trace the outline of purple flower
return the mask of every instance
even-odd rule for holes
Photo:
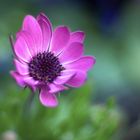
[[[52,30],[52,26],[48,18],[42,13],[35,18],[31,15],[27,15],[24,19],[22,27],[16,35],[16,40],[13,45],[13,49],[15,56],[14,63],[17,71],[11,71],[12,76],[21,87],[28,87],[35,91],[38,89],[40,91],[39,96],[40,102],[45,106],[50,107],[54,107],[58,105],[56,94],[61,91],[69,88],[67,87],[79,87],[84,84],[87,76],[87,72],[95,63],[95,58],[91,56],[84,56],[83,54],[84,50],[83,43],[85,35],[82,31],[70,32],[69,28],[65,26],[61,26],[57,27],[53,32]]]

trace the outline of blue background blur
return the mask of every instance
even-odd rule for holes
[[[115,140],[140,140],[140,88],[140,0],[55,0],[25,0],[21,1],[17,0],[12,1],[8,0],[1,0],[0,3],[0,135],[2,140],[6,140],[7,135],[13,135],[14,139],[29,140],[79,140],[107,140],[111,139]],[[44,12],[50,19],[54,28],[59,25],[66,25],[70,27],[72,31],[81,30],[86,33],[85,44],[85,54],[94,55],[97,61],[95,66],[89,73],[87,84],[79,89],[71,89],[70,91],[62,93],[59,99],[61,104],[55,109],[49,109],[41,106],[36,95],[29,113],[23,113],[24,104],[26,101],[30,91],[28,89],[24,90],[17,86],[13,79],[9,75],[10,70],[14,69],[13,62],[13,56],[8,37],[10,33],[15,34],[20,29],[24,16],[28,14],[35,16],[41,12]]]

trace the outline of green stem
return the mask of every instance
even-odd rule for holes
[[[31,95],[30,93],[24,105],[24,107],[23,112],[25,116],[28,116],[30,113],[32,104],[35,94],[32,90]]]

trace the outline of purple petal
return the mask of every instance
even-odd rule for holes
[[[56,94],[53,94],[49,93],[47,88],[46,87],[42,87],[39,97],[40,101],[42,104],[43,105],[47,107],[56,107],[58,105],[58,101],[55,95]]]
[[[15,43],[14,48],[15,53],[17,57],[21,60],[25,62],[28,62],[30,60],[31,56],[30,52],[28,48],[27,44],[22,36],[19,36]]]
[[[23,76],[19,75],[18,73],[14,71],[10,71],[11,76],[16,80],[17,84],[21,86],[21,87],[25,87],[26,84],[25,83],[23,79]]]
[[[22,30],[24,30],[30,33],[34,40],[36,45],[36,51],[39,52],[41,51],[42,47],[42,32],[39,24],[36,19],[32,16],[31,15],[27,15],[24,19],[23,24],[23,26]]]
[[[30,87],[34,92],[36,90],[38,83],[38,81],[35,81],[32,77],[26,76],[28,77],[24,77],[24,81],[27,86]]]
[[[36,86],[38,83],[38,81],[35,81],[32,77],[26,76],[24,79],[24,81],[27,85],[32,86]]]
[[[50,88],[49,92],[51,93],[55,93],[68,89],[68,88],[62,85],[50,84],[49,87]]]
[[[30,72],[28,72],[28,68],[27,64],[24,64],[15,59],[14,58],[14,62],[16,67],[17,72],[21,75],[26,75]]]
[[[68,72],[64,73],[66,72],[61,73],[61,76],[58,76],[54,82],[55,84],[60,85],[64,84],[70,80],[75,74],[75,71],[71,71],[69,72]]]
[[[47,51],[49,46],[50,41],[52,36],[52,27],[51,23],[47,17],[42,13],[37,17],[37,20],[42,30],[43,42],[42,51]]]
[[[60,54],[59,59],[61,63],[66,63],[71,62],[75,60],[76,60],[82,56],[83,52],[83,44],[76,42],[75,42],[71,44]]]
[[[29,32],[25,31],[21,31],[17,33],[17,37],[18,35],[17,39],[18,37],[22,36],[26,43],[30,53],[32,54],[30,55],[34,56],[36,53],[36,45],[34,40]]]
[[[70,40],[71,44],[73,42],[78,42],[83,43],[85,36],[84,32],[80,31],[76,31],[76,32],[71,33]]]
[[[12,77],[16,80],[17,84],[21,86],[22,87],[28,86],[29,87],[34,91],[36,90],[36,85],[37,87],[38,82],[33,80],[32,78],[26,75],[27,76],[23,75],[20,75],[18,72],[12,71],[10,73]]]
[[[83,85],[85,83],[87,75],[86,76],[86,72],[81,71],[77,71],[77,72],[74,77],[71,78],[66,84],[72,87],[79,87]]]
[[[54,32],[53,34],[52,41],[50,47],[50,51],[56,54],[56,55],[60,53],[67,44],[70,38],[70,33],[68,28],[64,26],[59,26],[61,27],[57,27]]]
[[[73,62],[65,64],[64,67],[67,69],[74,69],[78,70],[87,71],[92,68],[92,67],[95,63],[96,61],[95,57],[89,56],[86,56],[82,57],[79,59]]]

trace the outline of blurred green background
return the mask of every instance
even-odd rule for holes
[[[3,140],[140,140],[140,60],[140,0],[21,0],[23,1],[15,0],[0,0],[0,84],[0,139]],[[72,89],[63,93],[58,97],[60,103],[58,107],[52,109],[43,107],[39,102],[37,92],[30,108],[25,105],[30,94],[30,90],[20,88],[11,77],[8,72],[14,68],[13,63],[13,56],[8,37],[10,33],[15,34],[20,29],[24,16],[28,14],[36,16],[40,12],[44,12],[50,19],[54,28],[59,25],[66,25],[70,27],[72,31],[81,30],[86,33],[85,46],[85,54],[94,55],[97,61],[95,66],[89,73],[87,83],[82,87],[78,89]]]

